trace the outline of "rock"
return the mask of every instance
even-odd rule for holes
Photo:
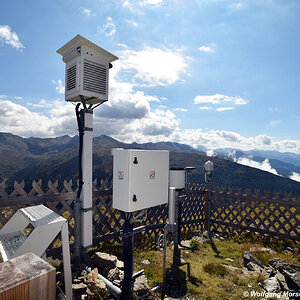
[[[264,278],[266,279],[273,276],[274,274],[274,269],[271,267],[264,267],[261,272]]]
[[[150,261],[147,259],[143,260],[141,263],[148,265],[150,264]]]
[[[279,283],[282,289],[283,290],[288,291],[289,289],[289,288],[286,282],[285,276],[278,271],[277,272],[275,276],[275,277]]]
[[[267,253],[271,255],[274,255],[276,252],[273,250],[268,248],[262,247],[251,247],[249,251],[252,252],[262,252]]]
[[[96,278],[97,280],[98,274],[98,269],[96,268],[94,268],[84,279],[85,282],[88,283],[95,281]]]
[[[204,231],[202,235],[203,235],[203,238],[205,238],[209,240],[210,238],[209,232],[208,231]]]
[[[195,240],[200,242],[202,244],[210,241],[210,239],[205,237],[206,236],[195,236],[190,240]],[[190,246],[189,244],[188,246]]]
[[[101,296],[101,297],[105,297],[109,294],[105,284],[103,281],[97,278],[97,279],[89,284],[89,289],[94,293]]]
[[[268,263],[268,264],[276,269],[277,269],[277,266],[283,264],[287,263],[282,259],[280,258],[271,258]]]
[[[112,269],[108,272],[107,279],[110,281],[119,280],[120,278],[120,270],[116,267]]]
[[[114,279],[113,284],[119,287],[121,287],[121,280],[115,280]]]
[[[230,262],[234,262],[234,259],[229,258],[225,258],[226,261]]]
[[[257,271],[259,269],[263,269],[264,267],[261,261],[256,257],[248,251],[245,251],[243,255],[243,260],[244,266],[248,268],[249,270],[253,271]],[[255,266],[256,265],[258,266]],[[261,268],[258,268],[259,267]]]
[[[186,247],[190,247],[190,240],[182,240],[181,243],[182,246]]]
[[[88,286],[86,290],[87,295],[93,296],[96,294],[92,292],[89,288]]]
[[[141,296],[146,294],[149,293],[150,288],[149,287],[147,281],[147,279],[145,275],[142,275],[135,279],[134,286],[133,290],[134,292],[137,296]]]
[[[256,277],[261,273],[256,271],[251,271],[244,267],[244,268],[241,269],[242,273],[240,276],[243,278]]]
[[[277,281],[276,277],[271,277],[263,281],[262,285],[263,289],[270,293],[275,293],[280,291],[280,286],[278,281]]]
[[[263,268],[253,262],[249,262],[246,266],[248,270],[253,271],[260,272],[258,273],[262,272]]]
[[[116,266],[116,267],[120,269],[124,269],[124,262],[117,259]]]
[[[96,252],[94,256],[93,257],[93,262],[98,266],[100,270],[107,269],[107,268],[110,269],[115,268],[118,260],[116,256],[112,255],[102,252]]]
[[[76,284],[81,282],[81,280],[76,278],[72,280],[74,281],[73,282]]]
[[[87,285],[84,283],[80,283],[78,284],[72,284],[72,289],[76,291],[87,288]]]
[[[299,265],[289,264],[285,262],[285,261],[281,259],[276,258],[274,259],[270,259],[269,264],[277,270],[283,275],[285,276],[286,282],[290,290],[300,291],[300,267]]]

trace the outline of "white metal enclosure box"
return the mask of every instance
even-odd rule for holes
[[[149,150],[121,149],[117,148],[112,150],[113,160],[113,208],[126,212],[132,212],[167,203],[168,199],[169,164],[169,151],[159,150]]]
[[[65,101],[80,102],[81,100],[80,96],[82,96],[87,104],[95,104],[104,102],[108,100],[108,89],[109,67],[110,63],[118,59],[116,56],[81,36],[82,35],[78,35],[58,50],[56,51],[63,56],[63,60],[66,64],[65,75]]]

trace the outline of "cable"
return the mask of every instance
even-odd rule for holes
[[[75,109],[78,127],[79,133],[79,156],[78,160],[79,172],[79,184],[76,199],[74,205],[74,222],[75,220],[74,229],[74,235],[75,239],[74,244],[74,257],[73,261],[74,263],[74,267],[80,270],[81,250],[82,252],[81,245],[81,200],[80,198],[83,184],[82,163],[83,138],[83,134],[84,134],[82,121],[80,115],[79,106],[80,108],[80,103],[78,103]]]
[[[79,156],[78,160],[79,172],[79,184],[77,194],[77,198],[80,198],[80,196],[82,189],[83,182],[82,177],[83,179],[82,168],[82,159],[83,141],[83,137],[84,133],[83,130],[83,126],[82,121],[80,117],[80,110],[79,112],[80,103],[78,103],[75,110],[76,112],[77,122],[79,133]]]
[[[140,222],[140,223],[144,222],[147,218],[147,209],[144,209],[135,216],[134,214],[133,216],[134,222]],[[140,218],[145,217],[142,219]]]

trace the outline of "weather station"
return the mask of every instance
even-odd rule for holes
[[[62,59],[65,63],[65,100],[76,105],[75,109],[79,133],[79,185],[74,208],[75,229],[75,246],[74,255],[76,260],[80,260],[81,250],[90,248],[93,244],[92,227],[92,156],[93,132],[93,110],[104,102],[108,101],[109,79],[109,69],[112,68],[112,62],[119,58],[80,35],[77,35],[58,50],[57,53],[62,55]]]

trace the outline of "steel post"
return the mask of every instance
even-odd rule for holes
[[[92,193],[93,189],[92,182],[92,156],[93,134],[93,110],[89,109],[82,109],[81,112],[81,118],[83,122],[83,130],[84,134],[83,136],[82,159],[82,177],[83,183],[81,195],[81,239],[83,248],[87,248],[92,247]]]
[[[123,249],[124,271],[124,279],[122,285],[122,292],[120,298],[121,300],[125,300],[132,299],[133,297],[133,282],[134,284],[133,275],[133,258],[134,242],[133,225],[134,227],[133,219],[133,215],[134,214],[125,212],[125,221],[123,227]]]

